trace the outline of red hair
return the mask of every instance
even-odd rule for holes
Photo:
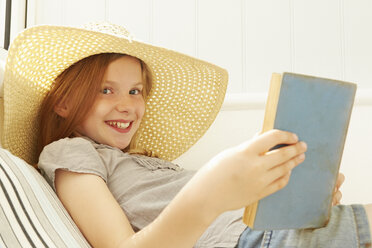
[[[39,111],[40,131],[38,143],[38,156],[45,146],[57,140],[67,137],[73,137],[76,129],[85,119],[95,101],[98,94],[102,88],[104,74],[109,64],[114,61],[124,56],[129,56],[129,55],[113,53],[104,53],[102,54],[92,55],[77,62],[62,72],[56,79],[51,89],[43,100]],[[150,72],[146,65],[140,59],[142,70],[142,78],[144,85],[143,95],[145,99],[151,89],[152,83]],[[66,103],[67,101],[69,105],[69,115],[65,118],[60,116],[54,111],[55,105]]]

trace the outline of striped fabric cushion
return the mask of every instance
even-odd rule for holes
[[[0,248],[7,247],[11,248],[16,247],[90,247],[60,202],[52,189],[40,174],[31,166],[6,150],[0,148]]]

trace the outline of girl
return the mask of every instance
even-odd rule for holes
[[[40,152],[38,165],[73,219],[93,247],[261,247],[357,247],[370,245],[370,231],[368,223],[372,215],[372,206],[337,206],[333,208],[330,221],[326,227],[316,230],[287,230],[262,232],[250,230],[241,222],[242,208],[279,190],[287,184],[292,169],[305,160],[306,144],[299,141],[296,135],[285,131],[273,130],[223,152],[212,159],[196,173],[185,170],[156,156],[170,160],[187,150],[202,134],[213,120],[221,105],[227,80],[225,71],[213,65],[170,51],[134,41],[124,28],[113,25],[92,25],[81,29],[64,27],[41,26],[27,30],[14,41],[8,55],[9,66],[15,67],[13,80],[5,82],[4,94],[10,99],[4,109],[12,109],[13,115],[4,120],[4,143],[11,151],[33,163]],[[14,145],[10,136],[15,116],[28,120],[34,116],[39,117],[40,129],[36,120],[28,126],[16,128],[24,142]],[[10,96],[17,97],[18,88],[33,88],[30,94],[21,91],[29,105],[11,106]],[[270,148],[280,143],[288,146],[268,152]],[[39,145],[39,151],[29,150],[35,143]],[[16,148],[25,142],[28,150]],[[40,134],[32,138],[32,132],[36,128]],[[335,202],[340,201],[339,191],[334,197]],[[342,184],[343,178],[339,178],[338,187]],[[31,73],[25,73],[26,65]]]

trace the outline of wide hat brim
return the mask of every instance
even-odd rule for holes
[[[2,146],[31,164],[36,164],[38,160],[36,151],[39,132],[38,111],[41,103],[56,77],[69,66],[84,58],[95,54],[106,53],[123,53],[139,58],[147,64],[153,77],[153,87],[148,97],[146,105],[146,113],[136,136],[135,141],[137,148],[153,152],[161,158],[168,160],[173,160],[185,152],[200,139],[213,122],[219,111],[224,99],[228,78],[226,70],[201,60],[173,51],[135,40],[125,29],[119,26],[110,24],[95,24],[81,28],[49,25],[37,26],[27,29],[18,35],[12,43],[8,52],[4,80],[4,120],[2,134]]]

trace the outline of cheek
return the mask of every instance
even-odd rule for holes
[[[102,118],[108,113],[111,111],[114,105],[115,104],[109,101],[101,100],[97,100],[94,104],[92,108],[90,113],[93,119],[94,118]]]
[[[142,119],[142,118],[145,114],[146,111],[145,102],[142,102],[141,105],[139,112],[139,115],[141,119]]]
[[[142,119],[146,110],[145,109],[145,103],[143,99],[140,103],[139,101],[138,114],[139,119]]]

